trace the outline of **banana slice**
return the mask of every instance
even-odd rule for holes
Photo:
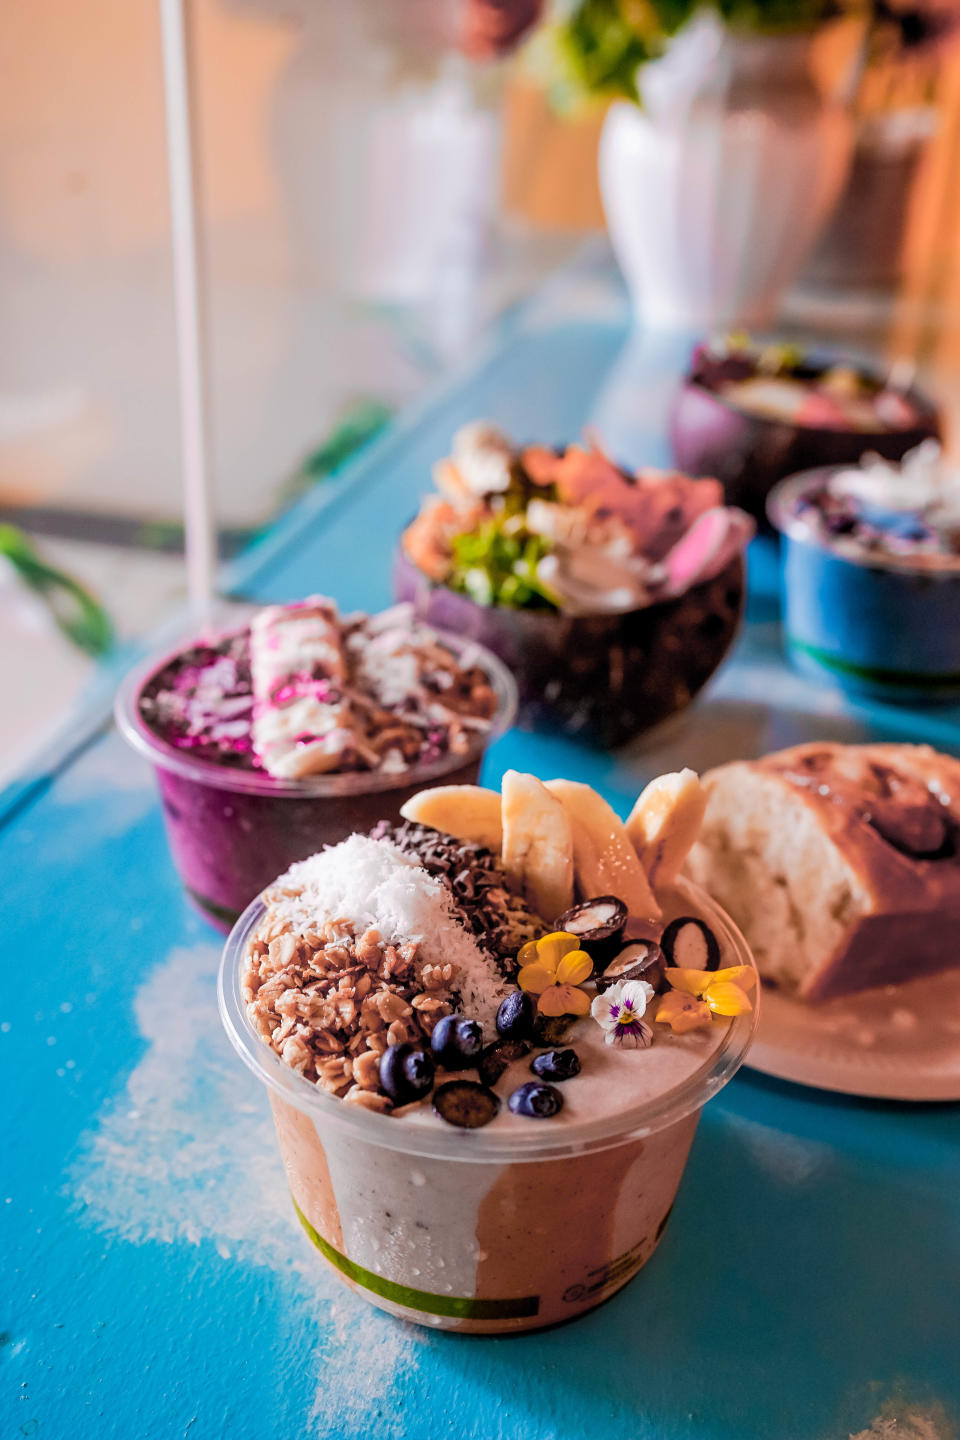
[[[504,774],[502,782],[503,861],[508,875],[537,914],[549,923],[573,904],[574,842],[566,809],[535,776],[510,770]]]
[[[651,781],[638,798],[626,823],[627,832],[651,884],[656,887],[670,884],[675,880],[686,857],[699,835],[706,806],[706,794],[695,771],[685,768],[681,772],[662,775]]]
[[[404,819],[442,831],[461,841],[480,845],[499,854],[502,844],[501,797],[497,792],[477,786],[462,785],[458,786],[440,786],[418,792],[401,806],[400,813]]]
[[[623,901],[631,916],[657,919],[661,912],[623,823],[605,800],[586,784],[565,780],[547,781],[547,790],[560,801],[569,818],[572,827],[576,878],[582,898],[586,899],[605,894],[613,895]]]

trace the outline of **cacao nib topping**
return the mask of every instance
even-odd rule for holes
[[[506,877],[498,859],[490,850],[473,843],[460,841],[439,831],[408,821],[395,826],[384,820],[379,822],[371,832],[372,838],[388,840],[404,853],[415,859],[430,874],[442,880],[450,889],[463,924],[496,962],[504,976],[512,979],[517,971],[516,954],[525,942],[543,932],[544,926],[507,887]]]

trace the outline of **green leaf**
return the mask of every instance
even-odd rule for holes
[[[316,449],[305,460],[302,468],[304,473],[314,479],[323,478],[334,473],[384,429],[392,417],[392,408],[376,398],[364,397],[352,403],[342,414],[330,432]]]
[[[114,630],[106,610],[86,588],[70,575],[43,560],[33,543],[24,533],[9,525],[0,525],[0,555],[5,556],[25,585],[44,600],[58,628],[80,649],[94,657],[100,657],[113,646]]]
[[[293,475],[285,482],[281,495],[281,504],[289,504],[314,485],[334,475],[386,428],[393,416],[393,410],[389,405],[373,397],[363,397],[347,406],[320,444],[307,455]]]
[[[547,44],[552,60],[554,93],[565,100],[572,95],[602,99],[619,98],[641,104],[637,75],[641,66],[663,54],[670,39],[704,7],[704,0],[580,0],[568,17],[550,27]],[[844,13],[872,14],[877,0],[705,0],[731,30],[767,34],[809,33],[825,21]]]

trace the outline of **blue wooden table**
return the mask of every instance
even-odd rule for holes
[[[0,1170],[0,1440],[128,1440],[355,1436],[519,1440],[618,1435],[644,1440],[845,1440],[851,1435],[957,1440],[960,1405],[960,1107],[866,1103],[781,1084],[746,1070],[705,1110],[671,1227],[647,1271],[608,1304],[566,1328],[506,1341],[420,1333],[368,1307],[323,1270],[291,1211],[263,1091],[234,1058],[220,1029],[213,990],[220,942],[185,902],[168,856],[150,774],[111,730],[106,708],[94,702],[42,773],[26,776],[0,800],[0,861],[4,906],[0,1057],[6,1123]],[[310,496],[229,578],[238,591],[266,601],[326,590],[349,608],[387,603],[390,547],[459,423],[483,415],[523,438],[570,441],[594,423],[625,462],[665,461],[662,411],[687,347],[677,340],[629,338],[621,294],[602,265],[585,264],[504,322],[486,348],[330,489]],[[761,546],[754,555],[750,622],[733,658],[686,720],[651,744],[615,758],[518,732],[504,738],[489,758],[491,784],[507,765],[586,778],[624,806],[651,773],[686,762],[698,767],[814,736],[915,738],[960,749],[960,715],[849,706],[784,668],[777,643],[774,557]]]

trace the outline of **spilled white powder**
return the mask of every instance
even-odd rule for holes
[[[850,1436],[848,1440],[951,1440],[951,1436],[938,1420],[931,1416],[907,1413],[898,1417],[894,1416],[878,1416],[868,1428]]]
[[[120,1093],[103,1107],[96,1125],[82,1138],[79,1156],[68,1178],[67,1193],[86,1221],[123,1243],[212,1244],[224,1261],[258,1266],[280,1275],[298,1334],[306,1317],[316,1328],[315,1348],[302,1370],[316,1375],[316,1390],[304,1393],[304,1421],[297,1433],[323,1440],[361,1433],[379,1408],[378,1434],[392,1440],[405,1434],[404,1414],[390,1412],[389,1395],[415,1367],[428,1337],[399,1324],[347,1290],[323,1264],[295,1221],[264,1089],[240,1064],[218,1023],[215,986],[218,952],[210,945],[175,949],[150,975],[134,999],[136,1023],[148,1046]]]
[[[733,1113],[723,1116],[723,1123],[736,1132],[739,1140],[746,1148],[757,1165],[782,1185],[792,1187],[807,1185],[819,1171],[829,1167],[834,1154],[827,1145]]]
[[[389,842],[355,834],[337,845],[293,865],[278,883],[278,888],[295,887],[302,893],[280,899],[275,908],[302,932],[332,919],[347,918],[359,928],[375,927],[387,942],[417,941],[423,960],[431,964],[452,963],[458,971],[456,986],[462,997],[464,1013],[491,1028],[500,1002],[509,988],[492,959],[486,955],[456,917],[453,899],[447,887]]]

